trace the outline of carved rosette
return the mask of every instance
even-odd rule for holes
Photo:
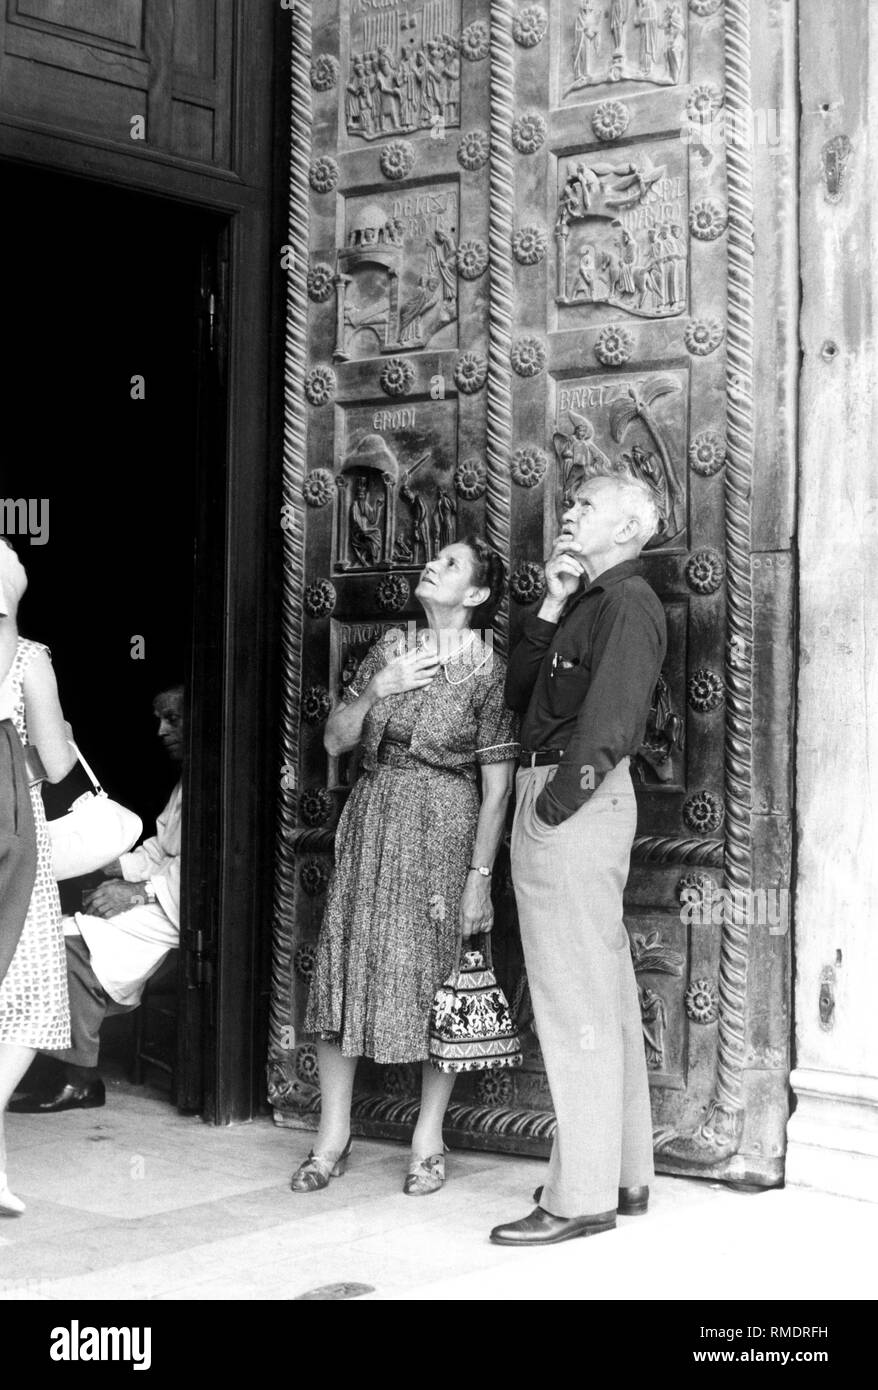
[[[716,592],[721,586],[725,573],[725,565],[718,552],[710,548],[703,548],[693,553],[686,565],[685,572],[687,582],[694,591],[702,595],[708,595]]]
[[[545,590],[545,578],[542,565],[536,562],[528,561],[523,561],[515,569],[510,580],[510,594],[515,601],[522,605],[531,603],[543,597]]]
[[[711,476],[719,471],[726,461],[726,440],[720,432],[713,430],[707,430],[696,435],[691,442],[688,455],[691,468],[701,476]]]
[[[487,361],[483,354],[475,351],[469,351],[460,355],[454,369],[454,379],[459,390],[465,394],[472,394],[483,388],[487,379],[488,365]]]
[[[306,585],[303,598],[304,609],[311,618],[322,618],[331,614],[335,607],[337,599],[336,590],[329,579],[321,578]]]
[[[307,277],[307,289],[309,297],[314,302],[323,303],[332,295],[334,287],[333,282],[334,272],[331,266],[325,263],[317,262],[310,268]]]
[[[314,946],[309,943],[299,946],[294,953],[294,969],[299,978],[304,981],[311,980],[316,966],[316,951]]]
[[[331,794],[323,787],[307,789],[301,794],[299,804],[300,818],[307,825],[314,828],[328,824],[332,813],[333,803]]]
[[[535,337],[522,337],[513,343],[510,353],[510,362],[517,374],[523,377],[530,377],[538,375],[545,369],[547,358],[547,350],[543,341]]]
[[[533,265],[541,261],[546,253],[548,241],[545,229],[535,225],[521,228],[513,234],[512,243],[513,254],[518,262],[525,265]]]
[[[384,365],[380,374],[380,384],[382,389],[386,394],[394,396],[409,394],[415,378],[414,369],[409,361],[403,358],[394,357],[389,359]]]
[[[717,239],[725,229],[727,222],[727,214],[725,208],[716,198],[705,198],[694,202],[689,213],[689,226],[692,234],[697,240],[710,241]]]
[[[547,125],[545,119],[539,112],[529,112],[515,120],[512,125],[511,137],[514,146],[521,154],[530,155],[536,153],[544,144],[547,133]]]
[[[322,723],[329,715],[331,704],[329,693],[327,689],[320,685],[313,685],[303,694],[302,703],[302,716],[306,723],[313,726]]]
[[[711,121],[723,104],[723,94],[717,87],[709,83],[703,83],[694,87],[687,100],[686,106],[687,114],[692,122],[707,123]]]
[[[336,187],[339,177],[339,168],[336,160],[329,156],[320,156],[311,162],[309,169],[309,182],[312,189],[317,193],[324,194],[331,191]]]
[[[632,334],[623,326],[609,325],[599,331],[594,347],[595,356],[604,366],[621,366],[630,359],[634,348],[634,339]]]
[[[541,42],[547,32],[548,24],[548,17],[542,6],[536,5],[528,5],[519,12],[513,20],[512,31],[515,42],[525,49],[533,48]]]
[[[592,116],[592,128],[596,137],[602,141],[611,141],[620,137],[627,129],[630,122],[630,109],[623,103],[612,99],[599,104]]]
[[[410,586],[404,576],[399,574],[392,574],[384,577],[380,580],[376,588],[376,602],[383,611],[392,612],[401,610],[406,604],[410,595]]]
[[[301,864],[299,875],[301,886],[308,896],[316,897],[325,891],[328,885],[330,873],[327,864],[322,860],[315,858],[308,858]]]
[[[544,452],[535,446],[526,446],[517,450],[512,459],[510,468],[512,479],[518,486],[529,489],[538,485],[545,475],[548,465],[547,458]]]
[[[316,1085],[319,1079],[319,1071],[316,1048],[310,1044],[306,1044],[297,1048],[295,1056],[295,1068],[296,1074],[301,1081],[310,1085]]]
[[[486,489],[487,471],[481,460],[476,458],[469,458],[460,463],[454,473],[454,481],[456,490],[459,496],[468,501],[475,501],[484,495]]]
[[[695,1023],[706,1025],[716,1021],[719,1013],[719,994],[715,981],[704,979],[696,979],[691,982],[685,993],[685,1004],[688,1017]]]
[[[337,384],[335,373],[329,366],[316,366],[308,373],[305,379],[304,389],[306,397],[310,404],[317,407],[327,404],[334,396]]]
[[[457,153],[457,160],[463,169],[469,172],[474,172],[482,168],[486,163],[489,157],[490,145],[489,137],[485,131],[477,129],[464,134],[459,143]]]
[[[721,799],[706,789],[688,798],[683,807],[682,814],[684,822],[690,830],[697,834],[708,834],[717,831],[724,818],[724,807]]]
[[[320,468],[315,468],[307,476],[303,484],[303,496],[307,505],[314,508],[326,506],[332,498],[334,491],[334,477],[330,469]]]
[[[706,668],[700,668],[693,673],[688,682],[687,692],[690,706],[699,713],[710,713],[721,705],[724,698],[724,684],[718,673]]]
[[[706,907],[718,892],[718,886],[716,882],[710,875],[702,873],[692,873],[682,876],[677,885],[677,896],[681,906],[690,905],[696,905],[700,908]]]
[[[484,60],[490,54],[490,32],[487,23],[481,20],[477,20],[465,27],[461,35],[460,46],[461,55],[467,60],[472,62]]]
[[[458,273],[464,280],[471,281],[481,277],[488,265],[489,255],[487,246],[480,240],[461,242],[458,248],[456,261]]]
[[[331,54],[320,54],[313,59],[310,66],[310,82],[315,91],[323,92],[332,89],[337,83],[339,71],[339,61]]]
[[[415,152],[410,144],[402,140],[397,140],[389,142],[382,151],[379,160],[381,171],[388,180],[396,181],[404,179],[410,174],[415,162]]]
[[[512,1101],[514,1092],[513,1080],[508,1070],[488,1069],[479,1073],[475,1085],[475,1092],[478,1099],[482,1104],[498,1106],[507,1105]]]
[[[713,318],[701,320],[690,320],[684,331],[684,342],[689,352],[695,356],[706,356],[716,350],[723,338],[723,328],[719,321]]]

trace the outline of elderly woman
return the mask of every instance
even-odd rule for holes
[[[321,1122],[314,1150],[291,1178],[293,1192],[315,1191],[343,1172],[350,1149],[350,1112],[357,1059],[363,1055],[380,1063],[423,1063],[421,1104],[404,1191],[411,1196],[437,1191],[445,1179],[442,1128],[455,1077],[432,1068],[428,1060],[430,1009],[435,992],[456,963],[460,940],[492,928],[491,870],[502,833],[517,750],[514,719],[503,701],[504,666],[477,629],[485,629],[501,597],[505,577],[501,558],[478,538],[447,544],[425,567],[415,592],[429,623],[411,651],[397,629],[372,646],[327,723],[324,743],[331,756],[362,746],[362,770],[343,811],[336,836],[336,865],[328,896],[304,1026],[316,1038],[321,1082]]]
[[[52,871],[51,851],[39,783],[29,789],[36,844],[36,864],[27,868],[27,883],[33,884],[23,923],[5,921],[8,898],[4,902],[3,935],[14,929],[15,947],[0,954],[6,968],[0,979],[0,1216],[15,1216],[24,1212],[24,1203],[8,1189],[3,1113],[15,1089],[38,1050],[56,1050],[70,1046],[70,1031],[65,952],[59,895]],[[22,744],[34,744],[50,782],[61,781],[76,760],[59,702],[56,682],[47,648],[17,635],[17,608],[27,584],[25,571],[9,543],[0,538],[0,720],[10,723]]]

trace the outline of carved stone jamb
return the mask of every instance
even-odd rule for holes
[[[514,285],[512,247],[514,201],[512,128],[514,116],[514,51],[513,28],[515,12],[512,0],[492,0],[490,8],[491,64],[491,158],[489,176],[489,241],[490,245],[489,358],[487,389],[487,449],[486,530],[488,542],[500,553],[509,570],[511,550],[511,497],[510,466],[513,438],[512,371],[510,361]],[[508,600],[505,596],[493,620],[495,644],[503,657],[508,651],[509,617]]]
[[[304,391],[307,359],[309,231],[312,94],[310,75],[312,51],[311,0],[300,0],[291,14],[290,57],[291,124],[287,242],[293,251],[287,275],[284,352],[282,498],[285,523],[282,531],[283,585],[281,616],[282,682],[279,756],[282,767],[299,768],[299,730],[304,620],[301,603],[305,567],[303,486],[306,470],[307,405]],[[282,788],[278,802],[277,846],[273,921],[272,990],[269,1024],[268,1083],[270,1100],[277,1101],[296,1080],[288,1039],[290,1002],[294,989],[293,928],[295,891],[295,857],[292,837],[298,825],[295,789]]]
[[[726,670],[725,802],[724,881],[728,889],[749,893],[752,883],[752,751],[753,605],[750,550],[754,443],[753,368],[754,210],[752,152],[743,143],[730,142],[726,149],[729,218],[727,364],[728,443],[725,494],[728,632]],[[749,939],[748,924],[725,905],[721,926],[716,1076],[708,1113],[699,1128],[690,1134],[666,1133],[655,1142],[663,1167],[716,1166],[732,1156],[739,1148],[743,1124],[746,1006]],[[725,0],[725,47],[726,105],[732,118],[749,121],[751,68],[750,0]]]

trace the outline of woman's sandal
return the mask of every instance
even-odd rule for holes
[[[428,1195],[439,1190],[444,1185],[446,1177],[444,1152],[426,1157],[412,1160],[404,1183],[403,1192],[407,1195]]]
[[[351,1150],[352,1137],[349,1137],[346,1146],[336,1158],[327,1157],[311,1152],[306,1160],[299,1167],[291,1177],[290,1189],[295,1192],[311,1192],[326,1188],[331,1178],[344,1175]]]

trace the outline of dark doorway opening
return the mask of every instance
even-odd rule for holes
[[[211,670],[211,642],[192,663],[193,624],[205,634],[204,594],[213,585],[204,573],[222,551],[222,453],[205,458],[205,440],[216,446],[223,426],[203,417],[216,398],[204,387],[208,338],[216,332],[216,302],[205,279],[224,225],[221,219],[178,204],[47,172],[6,165],[2,174],[8,214],[0,228],[6,278],[2,321],[7,374],[4,462],[0,474],[0,497],[30,501],[28,533],[11,537],[28,571],[29,589],[19,615],[21,632],[51,648],[63,706],[82,749],[109,794],[138,812],[149,836],[179,774],[157,741],[152,697],[173,683],[189,683],[189,706],[202,707],[191,679],[221,685],[220,669]],[[170,1018],[164,1009],[160,1050],[189,1059],[189,1075],[183,1079],[186,1109],[200,1108],[199,1062],[204,1039],[191,1036],[193,1017],[202,1029],[202,1008],[175,1008],[172,988]],[[74,775],[46,793],[49,816],[61,814],[84,785]],[[132,1026],[108,1026],[102,1049],[129,1052],[134,1035]],[[199,935],[184,877],[183,939]],[[63,885],[64,910],[79,908],[83,883]],[[184,950],[179,973],[181,995],[190,985],[192,972]],[[205,537],[205,512],[219,533]],[[187,817],[200,816],[200,807],[187,805]]]

